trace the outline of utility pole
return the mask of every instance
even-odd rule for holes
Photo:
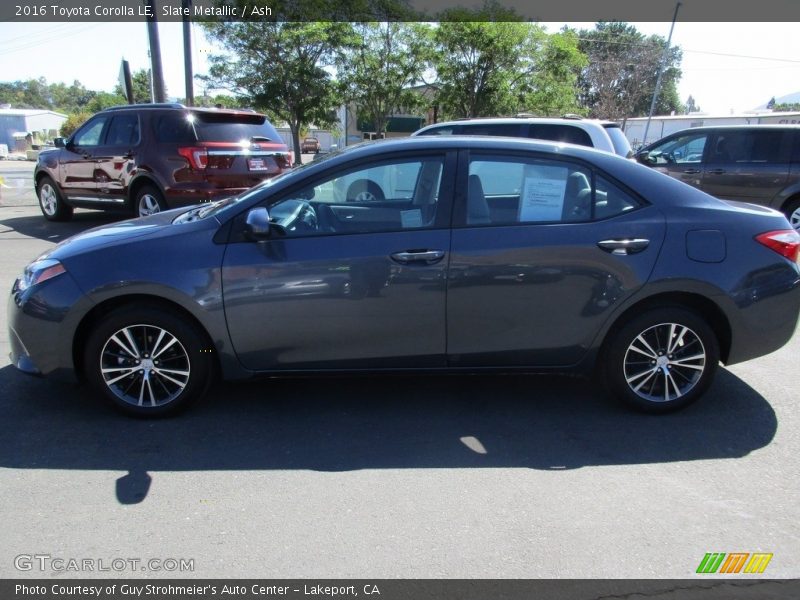
[[[664,67],[671,47],[671,40],[678,12],[682,2],[677,2],[666,46],[660,64],[655,88],[643,138],[643,144],[647,144],[647,137],[651,121],[655,108],[661,85]]]
[[[183,42],[184,56],[185,78],[185,89],[186,105],[190,106],[194,106],[193,81],[192,50],[191,37],[191,25],[189,17],[191,0],[182,0],[183,14]]]
[[[165,89],[162,68],[159,37],[156,19],[156,11],[155,0],[144,0],[149,9],[147,19],[148,34],[149,40],[151,60],[153,95],[153,102],[158,103],[162,103],[166,101]]]

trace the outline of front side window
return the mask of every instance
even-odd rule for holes
[[[532,223],[576,223],[608,218],[636,208],[640,203],[605,177],[594,177],[589,169],[573,163],[547,160],[481,156],[476,155],[471,158],[467,181],[465,221],[467,226],[486,225],[510,225]]]
[[[107,117],[96,117],[96,118],[88,122],[75,136],[72,142],[75,146],[86,147],[99,145],[104,127],[107,121]]]
[[[690,163],[701,163],[705,147],[708,138],[708,134],[702,133],[700,134],[688,134],[679,136],[663,143],[650,150],[648,157],[648,162],[653,165],[683,164]]]
[[[444,162],[444,157],[437,156],[422,159],[390,161],[335,173],[312,184],[271,202],[267,206],[272,221],[282,227],[288,236],[396,231],[434,227],[437,215]]]

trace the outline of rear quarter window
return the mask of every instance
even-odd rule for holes
[[[156,137],[159,142],[166,143],[193,144],[196,140],[194,130],[192,124],[184,113],[173,113],[160,116],[156,120]]]

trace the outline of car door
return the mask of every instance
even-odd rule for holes
[[[650,149],[646,154],[640,156],[640,161],[663,173],[671,176],[683,182],[698,188],[702,188],[704,173],[704,156],[707,150],[710,131],[693,132],[690,130],[670,136]]]
[[[449,229],[455,153],[435,152],[339,167],[277,195],[265,198],[261,205],[269,211],[274,227],[269,238],[254,242],[240,234],[246,215],[240,215],[223,261],[224,307],[234,349],[244,366],[255,371],[306,369],[437,367],[445,365],[445,340],[446,272],[450,241]],[[382,199],[356,200],[346,194],[349,184],[363,179],[378,185],[392,182],[395,190],[381,189]],[[399,183],[398,173],[409,179]]]
[[[498,152],[462,153],[458,189],[467,191],[456,199],[448,284],[448,359],[451,366],[569,366],[579,361],[612,311],[642,286],[651,273],[666,231],[663,214],[605,175],[582,163]]]
[[[94,149],[95,169],[95,178],[97,186],[97,201],[121,204],[126,201],[127,181],[134,164],[134,157],[140,142],[140,129],[139,116],[133,112],[124,112],[113,115],[110,121],[103,142]]]
[[[710,140],[710,150],[707,154],[702,186],[703,191],[720,198],[769,205],[771,200],[785,187],[789,177],[792,136],[789,131],[765,127],[761,129],[719,129]]]
[[[66,144],[61,154],[60,165],[60,177],[64,193],[70,200],[93,202],[97,200],[97,192],[98,184],[96,176],[96,161],[95,154],[103,139],[110,119],[107,115],[98,115],[86,122],[70,139]]]

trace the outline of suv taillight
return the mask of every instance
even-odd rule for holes
[[[756,236],[755,239],[759,242],[788,259],[797,262],[800,251],[800,233],[794,230],[778,230],[763,233]]]
[[[208,166],[208,150],[203,147],[179,147],[178,152],[180,155],[187,159],[191,167],[195,169],[202,170]]]

